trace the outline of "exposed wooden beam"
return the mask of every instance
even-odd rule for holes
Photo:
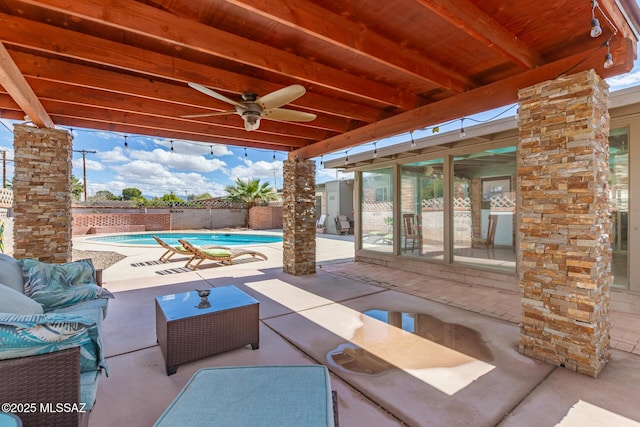
[[[282,88],[282,86],[197,63],[94,37],[0,13],[0,41],[46,53],[57,57],[84,61],[90,63],[111,68],[119,68],[120,72],[125,71],[178,82],[197,82],[217,90],[239,94],[249,90],[259,93],[266,93]],[[379,118],[379,112],[374,108],[356,103],[343,101],[309,92],[291,104],[319,113],[332,112],[347,118],[371,123]],[[221,109],[225,105],[211,98],[211,105],[219,105]]]
[[[37,126],[41,128],[54,128],[55,125],[20,71],[7,50],[4,45],[0,42],[0,83],[21,108],[29,117],[30,120]]]
[[[246,142],[250,141],[290,147],[301,147],[313,142],[285,136],[245,131],[241,121],[237,128],[211,126],[201,123],[197,123],[184,119],[179,119],[168,117],[163,120],[144,114],[118,111],[89,106],[84,106],[65,103],[55,100],[42,100],[43,104],[49,108],[57,115],[71,118],[78,117],[95,120],[101,122],[109,122],[123,124],[135,124],[141,127],[168,131],[176,130],[195,135],[207,135],[227,140],[234,140],[240,142]]]
[[[151,129],[131,124],[125,124],[101,122],[80,118],[60,116],[53,115],[53,117],[59,126],[66,126],[72,128],[83,128],[117,133],[121,135],[141,135],[168,139],[185,140],[197,142],[202,142],[205,146],[209,144],[223,144],[243,147],[247,147],[272,151],[289,152],[290,148],[285,146],[274,144],[257,143],[253,141],[241,142],[237,140],[228,140],[209,135],[191,134],[176,130],[165,130]],[[21,116],[22,112],[18,110],[5,110],[2,116],[7,119],[14,120],[22,120]],[[4,109],[8,108],[0,95],[0,106]]]
[[[198,127],[205,126],[214,132],[218,129],[246,132],[241,118],[235,114],[199,119],[187,119],[175,115],[175,105],[168,102],[135,97],[129,95],[82,87],[75,87],[65,83],[42,80],[37,77],[27,77],[30,85],[42,101],[48,100],[71,104],[78,108],[82,106],[88,106],[130,113],[140,113],[157,119],[159,127],[164,127],[167,120],[174,120],[178,123],[182,123],[184,127],[193,126]],[[336,135],[336,132],[331,132],[267,120],[262,120],[258,133],[265,138],[283,136],[288,139],[298,138],[306,143]],[[203,112],[197,110],[193,113]]]
[[[475,87],[474,83],[466,77],[417,52],[407,49],[350,20],[308,1],[296,0],[262,0],[258,2],[247,0],[225,0],[226,2],[284,25],[302,32],[307,35],[347,50],[359,56],[375,61],[428,85],[435,85],[459,93]]]
[[[504,106],[517,101],[517,94],[519,89],[547,80],[556,78],[570,69],[572,73],[591,68],[593,60],[589,61],[594,51],[589,51],[577,54],[476,89],[406,112],[328,139],[296,150],[290,153],[290,157],[308,159],[332,152],[343,150],[362,144],[448,121],[454,119]],[[482,98],[483,102],[479,104],[478,100]]]
[[[217,57],[238,62],[289,78],[293,78],[312,86],[321,86],[327,89],[385,105],[393,105],[399,108],[408,109],[414,108],[421,101],[416,97],[403,91],[341,71],[285,51],[280,50],[209,26],[138,2],[115,2],[107,0],[84,0],[80,2],[70,2],[66,0],[19,0],[24,3],[42,7],[74,16],[78,18],[134,33],[182,48],[191,49]]]
[[[469,0],[415,0],[422,5],[484,44],[509,60],[526,69],[530,69],[545,63],[543,58],[529,46],[499,24],[490,16]]]

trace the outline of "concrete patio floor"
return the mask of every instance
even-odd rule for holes
[[[394,269],[353,262],[353,237],[319,235],[317,241],[318,274],[297,277],[282,273],[282,244],[252,246],[268,256],[268,261],[239,260],[238,264],[226,267],[207,261],[195,272],[184,269],[184,257],[165,264],[156,262],[163,250],[158,247],[134,247],[94,244],[75,239],[74,249],[116,251],[128,257],[104,271],[105,286],[115,294],[105,322],[104,344],[110,375],[102,378],[88,426],[151,426],[198,368],[216,366],[320,363],[330,367],[332,386],[337,392],[341,426],[567,426],[640,425],[640,411],[635,398],[640,392],[640,363],[638,343],[639,317],[612,311],[612,340],[614,347],[611,360],[597,380],[530,359],[517,353],[520,302],[517,293],[426,277]],[[206,287],[235,285],[260,301],[260,349],[254,350],[249,346],[179,366],[177,374],[166,376],[163,356],[156,343],[154,297]],[[225,390],[212,390],[212,399]]]

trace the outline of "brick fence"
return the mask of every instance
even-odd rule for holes
[[[250,211],[250,216],[249,227],[254,230],[275,229],[281,229],[283,226],[283,210],[282,206],[253,206]]]
[[[77,214],[73,216],[73,235],[102,233],[111,232],[155,231],[171,229],[171,214],[121,214]]]

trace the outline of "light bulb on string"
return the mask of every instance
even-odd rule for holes
[[[248,157],[247,149],[245,146],[244,151],[244,156],[246,160]]]
[[[410,131],[411,144],[411,148],[415,148],[416,147],[416,143],[413,137],[413,132],[415,131],[411,130],[413,131]]]
[[[276,153],[277,152],[273,151],[273,159],[275,162],[276,158]]]
[[[323,165],[323,155],[321,155],[320,164],[322,167]]]
[[[345,151],[345,155],[346,155],[344,164],[347,165],[349,161],[348,155],[348,151],[349,150]]]
[[[210,149],[210,153],[213,157],[214,152],[213,154],[213,147],[211,144]]]
[[[378,153],[377,150],[377,142],[374,142],[374,147],[373,158],[377,158]]]
[[[173,143],[173,140],[170,141],[171,147],[170,145],[170,150],[173,154],[174,150]]]
[[[464,138],[466,136],[466,132],[464,128],[464,118],[461,119],[460,137],[460,138]]]
[[[124,138],[124,147],[127,148],[128,148],[127,135],[125,135]]]
[[[592,0],[592,18],[590,26],[590,35],[592,38],[596,38],[600,36],[602,33],[602,29],[600,25],[599,20],[595,18],[595,8],[599,6],[598,5],[596,0]]]
[[[612,55],[610,51],[610,45],[608,40],[605,44],[606,44],[607,50],[607,54],[606,52],[605,57],[604,63],[603,65],[605,69],[608,69],[614,66]]]

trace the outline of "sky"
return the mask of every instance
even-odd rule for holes
[[[145,197],[159,197],[165,194],[173,193],[186,199],[190,195],[207,193],[214,197],[227,195],[224,187],[234,184],[236,179],[258,178],[278,189],[283,188],[282,167],[288,153],[265,150],[178,140],[170,140],[144,136],[121,133],[62,127],[73,132],[73,173],[78,179],[83,180],[83,163],[81,150],[89,151],[85,154],[87,189],[87,196],[91,197],[99,191],[107,190],[117,196],[121,196],[123,188],[139,188]],[[350,178],[352,174],[333,169],[324,169],[322,161],[343,157],[348,154],[374,150],[373,142],[347,150],[332,153],[316,159],[317,183]],[[13,179],[13,121],[0,118],[0,151],[7,151],[7,179]],[[627,74],[608,79],[611,92],[640,84],[640,60],[636,60],[633,69]],[[478,122],[513,116],[517,110],[512,105],[464,118],[464,126],[469,127]],[[409,141],[410,135],[407,133],[375,142],[377,148]],[[440,133],[460,129],[461,119],[440,125]],[[417,139],[434,134],[432,128],[414,131],[413,137]]]

